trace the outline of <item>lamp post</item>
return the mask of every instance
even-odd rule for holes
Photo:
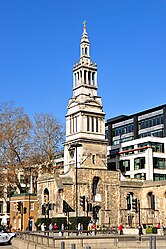
[[[75,205],[76,209],[76,225],[78,228],[78,173],[77,169],[78,171],[77,163],[78,165],[77,158],[77,149],[78,147],[82,147],[82,144],[78,143],[74,143],[73,145],[72,143],[69,149],[69,150],[74,149],[75,149],[76,154],[75,155],[75,160],[76,164],[75,162],[76,168],[76,174],[75,178],[76,177],[75,181],[76,187],[75,192],[76,190],[76,201]]]
[[[31,224],[30,220],[31,218],[30,213],[31,215],[30,209],[31,205],[30,204],[31,199],[30,196],[32,193],[32,169],[33,168],[29,167],[30,175],[29,189],[28,198],[29,207],[28,208],[28,217],[29,215],[28,222],[28,229],[30,232],[31,228]]]

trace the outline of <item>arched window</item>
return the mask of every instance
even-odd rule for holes
[[[148,200],[148,207],[154,210],[155,210],[155,197],[153,192],[149,192],[147,196]]]
[[[93,179],[92,192],[92,193],[94,197],[97,193],[97,189],[99,181],[99,177],[96,177],[96,175]]]
[[[126,200],[127,206],[127,210],[131,210],[132,208],[132,204],[133,196],[134,196],[133,192],[129,192],[127,195]]]
[[[43,197],[43,203],[48,203],[49,199],[49,192],[47,188],[45,188],[43,193],[44,197],[43,195],[44,199]]]

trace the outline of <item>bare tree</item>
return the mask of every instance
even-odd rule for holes
[[[0,105],[0,176],[2,181],[5,186],[13,186],[15,185],[19,188],[20,192],[26,192],[30,186],[30,177],[34,177],[35,180],[38,176],[38,170],[41,164],[44,166],[41,171],[50,171],[53,165],[55,152],[59,151],[61,145],[64,140],[64,132],[63,125],[57,121],[53,114],[45,114],[41,113],[34,116],[34,123],[32,123],[28,116],[24,111],[23,108],[16,108],[12,102],[10,103],[4,103]],[[24,190],[18,176],[19,172],[23,177],[22,181],[24,181]]]
[[[15,183],[20,190],[22,189],[18,177],[18,169],[24,170],[24,166],[27,165],[31,146],[30,142],[31,138],[31,134],[32,124],[28,116],[24,112],[23,108],[15,108],[13,102],[9,103],[5,103],[1,104],[0,109],[0,164],[1,174],[5,172],[7,174],[6,181],[11,183]]]
[[[34,117],[34,122],[33,137],[34,145],[36,148],[37,154],[35,154],[35,155],[40,162],[43,163],[49,167],[51,167],[53,164],[55,153],[59,150],[60,150],[61,145],[64,140],[64,136],[65,134],[63,125],[59,122],[57,120],[53,114],[47,114],[39,113],[41,114],[36,114]]]

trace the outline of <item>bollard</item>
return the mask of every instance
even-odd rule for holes
[[[150,244],[150,249],[152,249],[152,243],[153,237],[151,235],[149,239],[150,241],[149,240]]]
[[[71,249],[76,249],[76,244],[72,243],[74,244],[71,244]]]
[[[153,239],[153,244],[154,248],[152,249],[156,249],[156,236],[154,236]]]
[[[65,242],[63,240],[61,243],[61,249],[65,249]]]
[[[91,249],[91,246],[87,245],[86,248],[87,249]]]

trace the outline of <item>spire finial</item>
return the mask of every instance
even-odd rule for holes
[[[86,33],[86,21],[83,22],[84,25],[83,30],[84,28],[84,33]]]

